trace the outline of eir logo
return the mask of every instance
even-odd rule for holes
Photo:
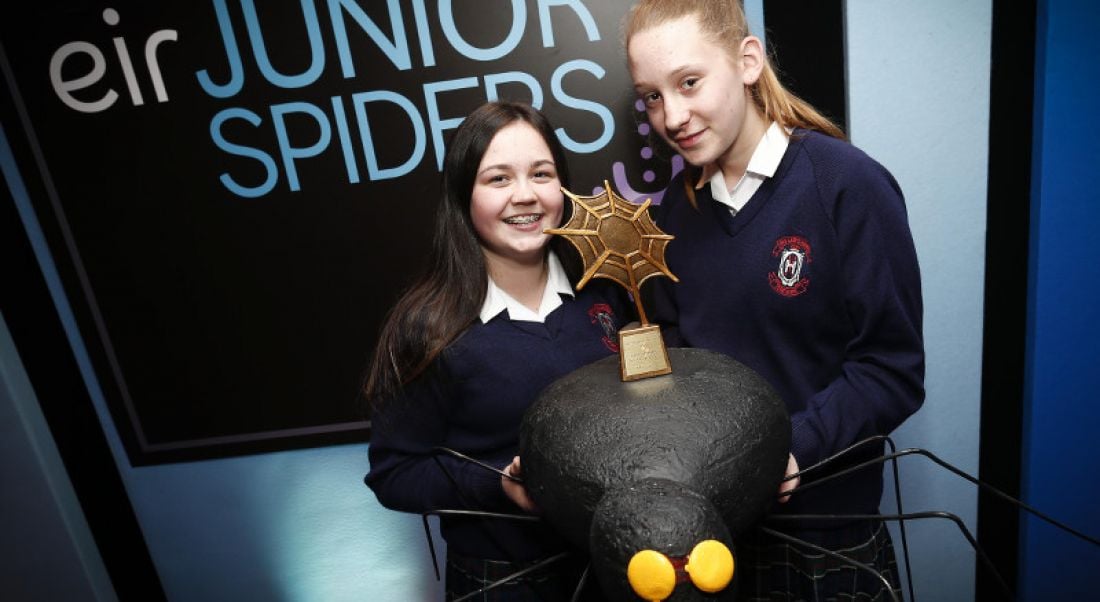
[[[800,295],[806,291],[810,283],[810,279],[803,272],[807,263],[812,263],[811,246],[805,239],[799,236],[787,236],[777,240],[773,248],[772,256],[779,259],[777,269],[768,273],[769,283],[774,291],[785,297],[792,297]]]

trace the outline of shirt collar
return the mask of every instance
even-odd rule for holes
[[[559,259],[554,252],[550,251],[547,258],[548,272],[547,281],[540,304],[539,311],[535,312],[520,303],[499,287],[489,277],[486,295],[479,316],[484,324],[506,310],[512,320],[543,322],[550,313],[563,304],[560,295],[576,296]]]
[[[712,166],[713,171],[708,180],[712,196],[717,201],[739,212],[766,179],[774,176],[789,144],[789,134],[775,122],[772,122],[765,132],[751,156],[745,172],[732,190],[728,188],[727,183],[721,170]]]
[[[754,174],[764,178],[773,177],[784,155],[789,144],[789,136],[790,132],[773,121],[766,130],[750,158],[745,174]],[[722,181],[722,173],[716,164],[712,163],[704,167],[702,174],[696,185],[697,190],[709,182],[713,186]]]
[[[773,177],[776,172],[789,145],[789,133],[776,122],[772,122],[754,151],[747,168],[747,172],[757,174],[764,177]]]

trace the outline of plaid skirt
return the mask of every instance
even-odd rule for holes
[[[882,582],[866,571],[835,558],[754,530],[739,542],[737,560],[738,599],[753,602],[826,602],[839,601],[882,602],[891,600],[891,596]],[[882,521],[858,521],[840,528],[819,530],[781,530],[786,534],[799,538],[873,567],[889,582],[898,600],[903,600],[893,547],[888,529]]]
[[[507,582],[491,590],[469,598],[470,602],[567,602],[571,600],[586,564],[571,557],[567,557],[548,566]],[[448,553],[446,569],[446,600],[450,601],[476,591],[510,575],[531,566],[537,562],[511,562],[467,557]],[[592,598],[598,588],[591,578],[585,589],[586,594],[579,599],[586,601],[600,598]]]

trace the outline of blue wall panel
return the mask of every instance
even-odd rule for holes
[[[1030,266],[1029,369],[1026,392],[1022,491],[1027,502],[1094,536],[1100,536],[1100,486],[1095,478],[1100,452],[1095,444],[1100,415],[1097,393],[1100,388],[1100,305],[1100,265],[1093,256],[1100,211],[1100,121],[1096,109],[1100,102],[1098,75],[1100,7],[1089,0],[1061,1],[1040,1],[1037,39],[1036,117]],[[1100,549],[1074,539],[1033,518],[1024,518],[1021,530],[1021,600],[1080,600],[1097,598],[1096,570],[1100,565]]]

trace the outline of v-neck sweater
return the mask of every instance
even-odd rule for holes
[[[612,283],[594,280],[572,298],[562,295],[563,304],[548,315],[544,323],[511,320],[506,310],[486,322],[477,322],[446,348],[429,371],[405,386],[401,396],[387,400],[372,414],[372,440],[369,447],[370,471],[365,480],[385,507],[408,512],[454,509],[517,513],[521,511],[503,494],[500,475],[433,450],[439,446],[453,449],[503,470],[518,452],[518,431],[523,414],[547,385],[576,369],[617,352],[617,331],[631,319],[624,297]],[[469,557],[527,561],[563,549],[565,544],[547,525],[510,521],[443,517],[440,530],[452,551]]]
[[[807,467],[866,437],[889,433],[921,406],[924,398],[924,361],[920,275],[901,190],[886,169],[852,145],[815,132],[795,130],[775,176],[767,179],[736,216],[712,198],[708,185],[695,190],[698,209],[689,202],[682,172],[670,184],[654,217],[661,229],[677,237],[667,246],[666,259],[679,284],[658,278],[648,293],[651,318],[662,327],[669,345],[698,347],[725,353],[760,373],[784,399],[791,417],[792,452],[801,467]],[[778,509],[788,512],[876,512],[881,494],[882,470],[873,466],[837,483],[800,493]]]

